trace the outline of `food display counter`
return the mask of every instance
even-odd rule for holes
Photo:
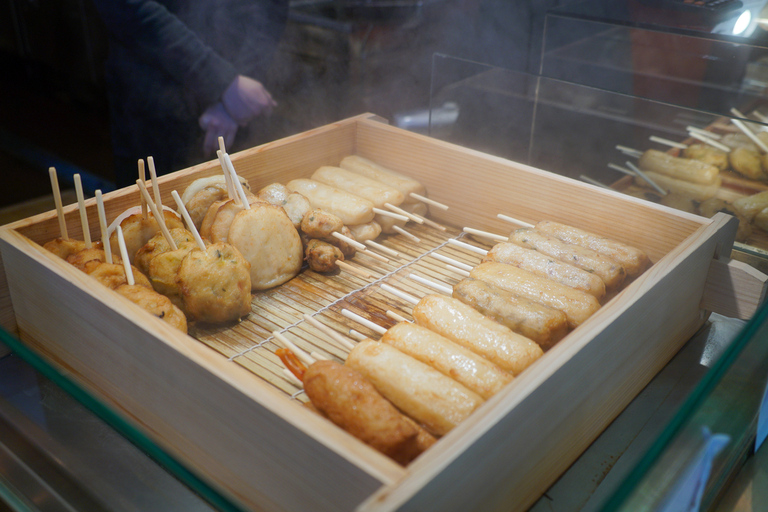
[[[61,229],[55,210],[4,227],[1,236],[6,284],[4,322],[23,343],[173,460],[218,494],[241,508],[359,510],[422,509],[526,509],[534,503],[708,321],[710,312],[743,319],[751,318],[764,297],[766,276],[729,257],[738,222],[722,213],[707,219],[525,165],[396,128],[373,115],[362,115],[232,155],[233,165],[255,190],[272,182],[310,176],[319,166],[337,164],[345,155],[358,154],[421,181],[432,200],[449,208],[432,208],[428,223],[410,228],[411,234],[386,237],[382,242],[400,254],[398,260],[354,259],[368,270],[368,277],[343,273],[323,275],[306,270],[284,285],[255,294],[250,315],[237,325],[208,328],[192,325],[188,336],[94,283],[91,278],[41,247]],[[307,315],[343,333],[352,327],[371,339],[379,337],[376,328],[350,322],[345,309],[387,328],[395,323],[386,312],[392,309],[407,319],[414,304],[408,298],[432,293],[410,275],[431,276],[453,285],[457,280],[430,256],[446,253],[471,268],[480,262],[478,254],[453,247],[452,240],[490,248],[484,234],[510,229],[499,213],[530,223],[550,218],[643,248],[653,265],[614,295],[570,333],[407,467],[399,466],[304,407],[302,389],[286,377],[274,352],[285,337],[305,350],[344,360],[348,350],[316,329]],[[63,220],[73,238],[100,232],[95,198],[63,208]],[[220,172],[219,162],[211,162],[157,179],[164,204],[172,204],[171,191],[184,189],[196,179]],[[109,219],[140,201],[137,187],[103,195],[106,214]],[[466,226],[483,234],[469,236]]]

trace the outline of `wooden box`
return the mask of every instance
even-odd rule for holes
[[[44,250],[40,245],[59,235],[56,212],[49,212],[0,228],[2,322],[26,344],[129,421],[206,482],[244,508],[258,510],[524,510],[546,490],[707,319],[709,310],[748,318],[763,297],[765,276],[729,258],[737,221],[725,215],[705,219],[398,129],[371,115],[362,115],[232,155],[237,172],[249,180],[253,188],[309,175],[322,164],[336,165],[347,154],[359,154],[423,181],[430,197],[451,207],[446,211],[433,208],[429,218],[450,227],[447,231],[418,227],[419,244],[399,235],[383,242],[402,251],[403,258],[385,264],[359,255],[354,259],[372,271],[370,280],[344,274],[322,278],[306,271],[284,286],[255,295],[252,317],[235,326],[181,334]],[[296,398],[298,391],[281,375],[270,332],[279,330],[302,346],[342,360],[345,352],[307,325],[301,314],[313,314],[341,332],[351,327],[368,332],[337,314],[343,306],[385,325],[394,323],[383,314],[388,308],[409,316],[410,305],[380,288],[384,282],[418,295],[426,293],[405,276],[421,271],[449,283],[457,281],[429,258],[432,253],[449,249],[446,239],[459,237],[463,226],[505,234],[512,226],[496,217],[499,212],[530,222],[549,218],[609,236],[645,249],[654,265],[407,468],[402,468],[307,409]],[[164,204],[172,204],[171,190],[182,191],[195,178],[221,172],[215,160],[159,178]],[[136,186],[104,195],[108,220],[140,200]],[[65,208],[70,237],[82,238],[77,204]],[[94,198],[86,201],[91,237],[100,233]]]

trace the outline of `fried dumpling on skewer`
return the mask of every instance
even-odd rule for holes
[[[114,289],[116,292],[125,297],[141,307],[148,312],[156,316],[172,326],[187,334],[187,321],[183,312],[176,306],[172,302],[169,298],[149,288],[139,285],[135,285],[123,284]]]
[[[128,210],[114,221],[108,230],[110,233],[110,244],[114,253],[119,253],[119,248],[117,238],[115,231],[115,226],[119,224],[123,232],[127,253],[132,263],[138,250],[142,247],[154,236],[160,231],[159,224],[151,212],[147,214],[147,217],[143,217],[140,211],[132,213],[133,210]],[[177,228],[184,228],[182,221],[173,211],[166,209],[163,212],[163,217],[168,229]]]

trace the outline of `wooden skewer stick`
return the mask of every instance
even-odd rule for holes
[[[366,248],[365,250],[359,251],[359,253],[373,258],[378,260],[384,263],[389,263],[389,259],[370,250]]]
[[[398,258],[400,257],[400,253],[373,240],[366,240],[364,243],[372,247],[393,257]]]
[[[201,250],[205,251],[206,247],[198,231],[181,198],[175,189],[171,193],[174,200],[189,230],[192,234],[195,240],[197,245]]]
[[[452,245],[463,248],[481,255],[486,257],[488,251],[483,249],[461,241],[453,239],[449,239],[447,242]]]
[[[398,233],[403,235],[410,239],[414,242],[417,243],[421,243],[421,239],[397,225],[395,225],[391,228]]]
[[[363,341],[369,339],[368,337],[359,332],[354,329],[349,329],[348,333],[350,337],[351,337],[358,341]]]
[[[321,322],[311,315],[304,313],[303,317],[306,321],[344,347],[350,350],[354,348],[355,346],[350,340]]]
[[[376,324],[365,318],[350,311],[346,309],[341,310],[342,315],[361,324],[378,333],[378,334],[382,334],[386,333],[387,329]]]
[[[620,145],[617,145],[614,147],[626,155],[638,158],[642,156],[643,152],[639,150]]]
[[[582,174],[581,173],[580,178],[581,180],[591,184],[605,189],[612,190],[611,187],[605,184],[586,175]]]
[[[124,237],[121,226],[117,225],[116,229],[118,242],[118,246],[121,254],[123,265],[126,277],[127,284],[134,285],[135,281],[125,242]]]
[[[382,283],[381,286],[382,289],[412,304],[418,304],[419,299],[415,297],[389,285],[385,283]]]
[[[340,269],[348,271],[361,277],[365,279],[369,279],[372,277],[369,273],[346,262],[338,259],[335,263]]]
[[[503,214],[497,214],[497,218],[525,227],[530,227],[531,229],[535,225]]]
[[[144,184],[141,180],[137,180],[137,185],[141,193],[144,197],[150,209],[160,228],[161,232],[170,246],[171,250],[177,250],[178,248],[169,231],[163,217],[156,204],[152,201]]]
[[[226,187],[227,189],[227,194],[229,198],[234,200],[236,205],[240,202],[238,195],[235,190],[230,173],[223,155],[225,154],[222,150],[218,150],[217,155],[220,165],[222,169]]]
[[[422,277],[415,274],[409,274],[409,278],[420,283],[430,287],[443,293],[448,295],[452,295],[453,291],[451,287],[432,281]]]
[[[138,177],[142,182],[146,183],[146,176],[145,163],[143,159],[138,159]],[[148,215],[148,206],[142,195],[140,199],[141,211],[142,215],[142,219],[146,219]]]
[[[332,232],[330,235],[337,239],[347,243],[352,246],[359,251],[363,251],[368,250],[366,246],[359,242],[338,232]]]
[[[612,169],[620,172],[627,175],[634,176],[634,174],[631,170],[627,169],[624,168],[616,164],[610,163],[608,163],[607,166]]]
[[[389,203],[385,203],[384,206],[390,210],[395,212],[406,217],[412,221],[422,225],[423,221],[419,217],[396,206]]]
[[[423,221],[423,223],[431,227],[438,229],[442,231],[447,231],[446,227],[425,217],[415,214],[413,214],[414,216]]]
[[[692,138],[694,138],[715,148],[728,153],[733,149],[713,139],[706,135],[701,134],[697,132],[690,131],[689,134]]]
[[[412,192],[408,195],[417,200],[444,210],[448,210],[449,208],[448,206],[428,198]]]
[[[688,145],[681,143],[676,142],[653,135],[649,137],[651,141],[666,145],[675,148],[683,149],[687,149]]]
[[[223,136],[219,136],[217,140],[218,140],[219,149],[221,152],[222,153],[226,153],[225,143],[224,138]]]
[[[410,219],[404,215],[385,210],[375,207],[371,210],[375,213],[382,216],[389,217],[405,222],[409,221]]]
[[[690,133],[697,133],[699,134],[715,140],[718,140],[722,138],[722,136],[713,132],[704,129],[689,125],[685,129]]]
[[[627,161],[626,165],[632,170],[642,179],[648,183],[657,191],[662,195],[667,195],[667,191],[662,188],[657,184],[636,166],[631,162]]]
[[[408,320],[402,316],[388,309],[385,313],[386,316],[398,322],[408,322]]]
[[[296,377],[291,371],[286,368],[283,368],[282,371],[283,375],[293,384],[300,388],[303,388],[303,382]]]
[[[312,351],[310,354],[311,357],[318,361],[321,360],[328,360],[328,357],[325,356],[316,351]]]
[[[245,192],[236,172],[230,157],[227,153],[223,153],[223,156],[226,163],[226,166],[230,174],[230,177],[237,194],[245,209],[250,209],[250,204],[245,195]]]
[[[154,159],[150,155],[147,159],[150,175],[151,182],[154,195],[154,201],[156,206],[159,211],[163,212],[163,206],[159,186],[157,180],[157,176],[154,163]]]
[[[105,259],[108,264],[112,264],[112,254],[107,228],[106,218],[102,194],[101,190],[96,190],[95,195],[97,203],[97,207],[100,229],[102,243],[105,254]]]
[[[84,203],[84,199],[81,178],[79,174],[75,174],[73,177],[75,186],[83,234],[86,248],[92,248],[92,243],[86,209]]]
[[[429,254],[434,258],[445,263],[447,263],[459,268],[469,271],[472,270],[473,267],[467,264],[446,256],[436,253]]]
[[[505,242],[509,240],[508,237],[501,235],[489,232],[483,231],[468,227],[464,227],[463,231],[469,234],[480,236],[485,238],[489,238],[496,241]]]
[[[763,152],[768,153],[768,146],[761,139],[757,137],[753,131],[744,124],[741,120],[737,119],[731,119],[731,122],[736,126],[760,148]]]
[[[49,167],[49,175],[51,183],[55,206],[57,214],[60,232],[60,236],[64,239],[68,239],[68,234],[65,217],[63,212],[63,208],[61,195],[56,171],[54,167]]]
[[[765,115],[756,110],[752,112],[754,116],[758,118],[758,120],[764,123],[768,123],[768,116]]]
[[[316,361],[312,356],[303,350],[298,347],[278,331],[273,331],[272,334],[274,338],[282,344],[284,348],[291,350],[300,360],[308,366],[312,364]]]
[[[460,268],[454,266],[449,264],[447,264],[445,268],[464,277],[470,277],[470,272]]]

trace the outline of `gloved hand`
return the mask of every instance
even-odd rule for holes
[[[228,113],[239,125],[243,126],[249,122],[252,118],[262,114],[269,114],[277,104],[273,99],[265,87],[258,81],[240,74],[233,80],[224,93],[222,97],[222,102]]]
[[[220,136],[224,137],[225,147],[230,147],[233,143],[238,129],[238,125],[228,114],[223,104],[220,102],[208,108],[199,118],[199,125],[205,132],[203,147],[205,157],[214,154],[219,149],[218,138]]]

